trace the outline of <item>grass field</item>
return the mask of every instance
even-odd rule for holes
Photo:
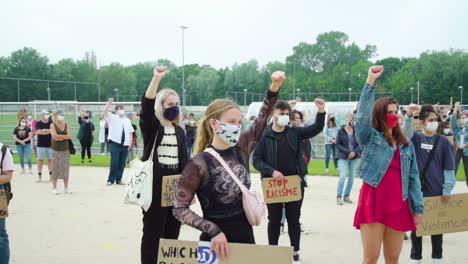
[[[337,176],[340,174],[332,168],[329,173],[325,173],[325,162],[320,160],[314,160],[309,164],[308,171],[310,175],[320,175]],[[93,155],[92,159],[92,163],[88,163],[86,159],[84,166],[91,166],[108,167],[110,163],[110,155]],[[81,155],[71,155],[70,162],[72,166],[82,166],[81,161]],[[463,163],[461,163],[457,175],[457,180],[465,180]],[[17,154],[14,154],[14,160],[17,165],[19,161]],[[259,172],[254,169],[251,164],[251,171],[254,172]],[[34,159],[32,163],[37,163]]]

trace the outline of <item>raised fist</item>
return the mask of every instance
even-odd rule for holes
[[[288,102],[291,107],[292,108],[293,108],[297,105],[297,101],[295,100],[291,100]]]
[[[458,111],[460,110],[460,102],[456,102],[455,105],[455,110]]]
[[[114,98],[109,98],[108,101],[109,104],[112,104],[114,102]]]
[[[169,72],[167,68],[168,67],[163,66],[159,66],[154,68],[154,77],[161,79]]]
[[[384,66],[383,65],[379,65],[377,66],[373,66],[369,68],[368,75],[368,83],[372,85],[374,85],[375,81],[376,80],[381,76],[384,70]]]
[[[315,104],[318,110],[318,112],[324,112],[325,110],[325,100],[320,98],[316,98],[314,101]]]
[[[278,88],[281,86],[286,79],[286,74],[282,71],[275,71],[277,72],[273,72],[271,76],[272,84],[272,86],[274,86]]]

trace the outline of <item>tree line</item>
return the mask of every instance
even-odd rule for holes
[[[342,94],[353,93],[352,100],[358,100],[357,96],[365,81],[368,67],[374,64],[385,64],[385,74],[378,80],[378,92],[391,93],[403,104],[411,103],[411,87],[414,87],[413,101],[416,101],[418,80],[420,85],[420,103],[433,103],[448,104],[452,96],[456,102],[460,100],[460,86],[468,88],[468,54],[466,50],[427,51],[416,57],[403,58],[389,57],[376,61],[377,47],[371,44],[360,47],[349,39],[348,35],[342,32],[333,31],[319,34],[314,43],[300,43],[293,47],[292,54],[283,61],[274,61],[262,66],[255,60],[242,63],[236,63],[230,67],[216,69],[209,65],[190,64],[185,66],[185,85],[187,92],[187,104],[198,105],[206,105],[214,99],[227,96],[236,96],[238,103],[243,104],[245,95],[246,103],[259,100],[253,93],[263,94],[269,83],[269,76],[273,71],[280,70],[287,72],[288,78],[282,88],[282,94],[290,100],[294,94],[304,98],[308,94],[318,93],[328,101],[349,100]],[[182,68],[170,60],[162,59],[125,66],[117,62],[104,66],[98,67],[96,53],[87,51],[81,60],[67,58],[51,64],[48,58],[33,48],[26,47],[10,53],[10,56],[0,57],[0,77],[39,79],[95,83],[100,83],[101,101],[109,97],[116,97],[117,88],[120,100],[134,101],[143,95],[153,75],[153,68],[158,65],[168,66],[170,72],[162,82],[160,86],[173,88],[182,96]],[[52,100],[75,100],[75,83],[52,83],[21,81],[21,101],[47,100],[47,87],[50,91]],[[17,81],[0,79],[0,101],[17,101]],[[78,101],[98,101],[98,89],[96,84],[76,84]]]

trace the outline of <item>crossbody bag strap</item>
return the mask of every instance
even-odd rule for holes
[[[433,159],[434,157],[435,151],[437,147],[441,136],[438,134],[436,134],[434,143],[433,147],[430,152],[427,160],[421,174],[421,183],[423,190],[424,188],[425,178],[425,174],[430,163]]]
[[[211,148],[207,148],[207,149],[203,150],[216,158],[229,174],[236,183],[241,189],[243,191],[249,190],[245,187],[245,186],[238,178],[231,169],[225,161],[215,150]]]
[[[159,127],[156,131],[155,139],[152,147],[151,152],[149,159],[151,161],[153,161],[154,151],[158,138],[159,132]]]

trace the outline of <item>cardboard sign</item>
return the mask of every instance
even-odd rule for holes
[[[173,202],[178,184],[181,175],[172,175],[168,176],[163,176],[162,179],[162,183],[161,202],[161,206],[164,207],[168,207],[173,206]]]
[[[201,263],[208,264],[237,264],[260,263],[277,264],[292,263],[293,249],[290,247],[266,246],[246,244],[229,243],[230,255],[227,259],[223,260],[219,259],[214,252],[210,254],[210,242],[204,242],[188,241],[161,239],[160,241],[158,259],[157,264],[197,264]]]
[[[4,189],[0,189],[0,218],[6,218],[8,215],[8,207],[6,191]]]
[[[460,194],[452,195],[452,198],[446,203],[442,202],[441,196],[425,198],[424,203],[425,212],[423,218],[423,224],[418,225],[417,236],[421,236],[443,234],[447,233],[468,231],[468,193],[464,194]]]
[[[266,204],[291,202],[300,200],[302,198],[301,185],[301,180],[300,176],[294,175],[296,176],[287,176],[281,181],[276,180],[272,178],[262,178],[262,186],[264,197]]]

